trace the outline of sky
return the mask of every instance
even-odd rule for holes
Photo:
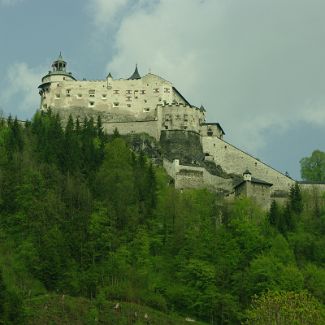
[[[203,105],[207,111],[207,122],[220,122],[225,132],[225,140],[248,152],[282,172],[288,172],[294,179],[300,179],[300,158],[312,155],[312,151],[317,149],[325,151],[325,0],[77,0],[0,0],[0,111],[6,116],[10,114],[22,119],[31,118],[39,106],[38,84],[60,52],[68,63],[68,69],[79,79],[104,79],[109,71],[116,78],[127,78],[132,74],[137,62],[140,74],[144,75],[150,71],[168,80],[195,106]]]

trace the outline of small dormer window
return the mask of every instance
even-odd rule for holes
[[[150,110],[150,108],[144,108],[144,112],[149,112]]]
[[[60,97],[60,94],[56,94],[55,97],[57,99],[61,98]]]
[[[170,93],[170,88],[164,88],[164,93]]]
[[[159,93],[159,88],[155,88],[154,91],[154,93]]]
[[[113,105],[113,107],[118,107],[119,106],[119,102],[114,102]]]
[[[107,94],[102,94],[102,99],[107,99]]]
[[[119,90],[113,90],[114,94],[119,94]]]
[[[95,106],[95,102],[94,101],[90,101],[89,103],[89,107],[94,107]]]
[[[80,94],[77,94],[77,98],[80,98],[78,99],[82,98],[82,94],[78,93]]]
[[[95,90],[89,90],[89,97],[95,97]]]

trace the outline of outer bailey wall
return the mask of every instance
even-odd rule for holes
[[[210,187],[221,191],[225,191],[232,192],[233,186],[232,179],[226,179],[210,174],[205,168],[201,167],[187,166],[179,164],[179,160],[175,160],[172,162],[166,159],[163,160],[163,165],[168,175],[172,177],[175,181],[175,188],[203,188]]]
[[[295,181],[279,172],[255,158],[237,148],[226,142],[216,137],[202,137],[202,144],[204,153],[207,153],[213,157],[216,164],[221,166],[226,173],[235,173],[241,175],[247,169],[251,172],[253,177],[258,178],[273,184],[271,188],[271,193],[278,190],[280,191],[287,190],[295,183]]]

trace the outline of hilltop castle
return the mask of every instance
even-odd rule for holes
[[[295,181],[250,155],[223,140],[224,132],[219,123],[207,123],[205,117],[205,110],[203,106],[199,107],[191,105],[171,83],[156,75],[149,73],[144,76],[140,76],[137,67],[132,75],[127,79],[116,79],[109,73],[105,80],[77,80],[72,73],[66,70],[67,65],[61,55],[53,62],[51,71],[42,78],[42,82],[39,88],[41,99],[40,109],[45,111],[49,109],[59,113],[64,120],[71,114],[74,117],[96,116],[100,115],[105,129],[108,133],[112,133],[116,128],[120,134],[133,134],[146,133],[157,140],[168,139],[171,144],[175,138],[188,140],[185,142],[200,154],[184,160],[182,156],[165,157],[163,164],[167,172],[174,180],[176,188],[201,187],[209,187],[228,195],[236,196],[240,195],[251,196],[264,207],[268,207],[271,197],[280,200],[285,197]]]

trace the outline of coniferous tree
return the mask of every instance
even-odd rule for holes
[[[299,215],[303,210],[303,205],[301,192],[298,183],[294,183],[296,184],[292,186],[290,190],[290,204],[292,211]]]
[[[268,219],[270,224],[275,227],[277,226],[280,218],[280,213],[281,213],[279,209],[278,204],[273,200],[271,204],[270,210],[268,214]]]

